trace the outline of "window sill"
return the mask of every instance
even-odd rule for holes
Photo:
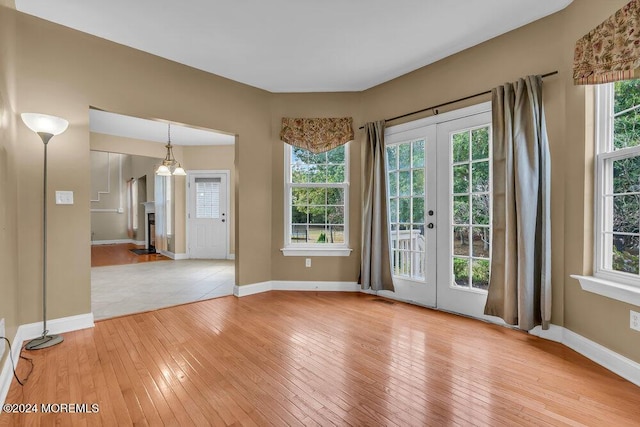
[[[282,248],[281,250],[284,256],[331,256],[342,257],[349,256],[353,250],[349,248],[308,248],[310,247],[302,248],[290,248]]]
[[[571,277],[578,280],[583,290],[607,297],[613,299],[638,306],[640,306],[640,287],[637,287],[623,284],[590,276],[571,275]]]

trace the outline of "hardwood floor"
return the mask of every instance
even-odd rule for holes
[[[170,260],[170,258],[160,254],[137,255],[130,249],[144,249],[144,246],[140,246],[130,243],[122,244],[96,245],[91,246],[91,267],[118,265],[157,261]]]
[[[53,348],[22,353],[33,359],[34,370],[23,389],[14,380],[7,398],[7,403],[98,403],[100,412],[88,414],[0,414],[0,425],[315,425],[438,425],[576,425],[615,426],[640,425],[640,388],[628,382],[560,344],[539,339],[525,333],[445,313],[355,293],[272,292],[241,298],[227,297],[98,322],[95,328],[64,334],[65,342]],[[22,360],[17,373],[24,378],[29,364]]]

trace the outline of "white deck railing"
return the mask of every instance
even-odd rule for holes
[[[401,230],[391,232],[393,264],[393,274],[397,275],[415,277],[424,277],[425,271],[425,239],[420,230]]]

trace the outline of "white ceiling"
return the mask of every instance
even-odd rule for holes
[[[323,92],[364,90],[409,72],[560,10],[570,4],[571,0],[251,0],[15,0],[17,10],[240,82],[274,92]]]
[[[166,144],[168,139],[168,122],[157,121],[132,117],[94,109],[90,109],[90,131],[116,136],[138,139]],[[171,123],[171,141],[172,145],[192,146],[197,145],[234,145],[235,137],[231,135]]]

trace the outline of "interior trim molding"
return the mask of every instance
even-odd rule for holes
[[[640,306],[640,288],[622,283],[618,283],[613,281],[591,276],[571,275],[570,277],[578,280],[583,290],[633,305]]]
[[[267,281],[254,284],[234,286],[234,296],[238,297],[242,297],[270,291],[322,291],[345,292],[360,292],[360,285],[355,282],[342,282],[320,281]]]
[[[640,387],[640,364],[617,353],[566,328],[551,324],[549,330],[543,330],[538,326],[528,332],[532,335],[560,343],[570,348],[625,379]]]
[[[92,328],[95,326],[93,312],[84,314],[49,320],[47,322],[49,333],[54,334],[61,334],[83,329]],[[28,324],[20,325],[11,344],[11,352],[14,362],[18,362],[24,341],[42,336],[42,321]],[[11,358],[7,356],[0,372],[0,408],[4,403],[13,379],[13,368],[11,362]]]
[[[271,291],[272,287],[270,280],[265,282],[261,282],[247,285],[234,285],[234,289],[233,292],[234,296],[238,297],[242,297],[256,294]]]
[[[345,292],[360,292],[360,285],[355,282],[350,282],[314,281],[271,281],[272,285],[272,290],[285,291],[322,291]]]
[[[11,363],[11,359],[7,354],[4,363],[0,372],[0,408],[4,403],[13,379],[13,367]],[[15,364],[18,361],[24,339],[20,335],[20,329],[18,329],[11,345],[11,355]],[[8,346],[6,346],[7,352],[8,350]]]
[[[158,252],[162,255],[166,256],[173,260],[184,260],[189,259],[189,258],[188,254],[184,253],[175,253],[168,251],[162,250],[158,250]]]
[[[138,242],[131,239],[115,239],[113,240],[92,240],[91,243],[93,245],[100,245],[119,244],[123,244],[128,243],[139,244]],[[144,244],[144,242],[141,243]]]

